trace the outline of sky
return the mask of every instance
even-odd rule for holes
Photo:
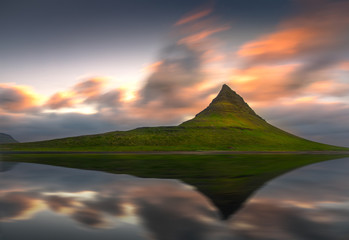
[[[247,103],[262,117],[272,124],[292,133],[311,140],[343,146],[349,146],[349,32],[349,0],[222,0],[202,1],[132,0],[126,1],[112,0],[31,0],[3,0],[0,4],[0,27],[2,31],[0,50],[0,132],[8,133],[20,142],[33,141],[130,129],[143,126],[175,125],[194,116],[208,105],[225,83],[244,98]]]

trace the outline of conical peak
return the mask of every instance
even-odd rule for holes
[[[233,104],[238,104],[238,105],[242,104],[246,104],[243,99],[242,97],[241,97],[227,85],[225,84],[224,83],[219,93],[215,99],[213,99],[212,103],[220,102],[221,101],[225,101],[229,102]]]
[[[195,118],[185,122],[180,125],[183,126],[230,126],[251,128],[255,128],[258,126],[265,125],[265,121],[257,115],[239,95],[228,86],[229,85],[224,84],[216,98],[210,103],[208,107],[196,115]]]

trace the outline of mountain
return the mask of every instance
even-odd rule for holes
[[[17,143],[17,142],[13,137],[9,135],[4,133],[0,133],[0,144],[13,143]]]
[[[180,126],[187,127],[237,127],[249,129],[253,129],[265,127],[268,125],[265,120],[256,114],[243,99],[237,93],[231,90],[225,83],[217,96],[206,109],[196,115],[195,118],[181,124]]]
[[[158,151],[210,150],[254,151],[290,151],[323,150],[343,150],[344,148],[313,142],[296,136],[279,129],[271,125],[255,113],[240,96],[226,85],[224,85],[217,96],[206,109],[199,113],[192,119],[183,123],[178,126],[164,127],[143,127],[128,131],[117,131],[100,134],[74,137],[29,143],[11,144],[10,148],[24,150],[36,150],[43,151],[47,150],[56,151]]]

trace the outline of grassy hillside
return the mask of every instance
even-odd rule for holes
[[[128,131],[118,131],[94,135],[74,137],[37,142],[16,144],[9,144],[5,146],[8,149],[16,150],[79,151],[155,151],[214,150],[253,151],[289,151],[312,150],[346,150],[348,149],[314,142],[303,139],[283,131],[269,124],[254,112],[243,99],[226,85],[223,85],[222,89],[218,95],[207,108],[198,114],[192,119],[177,126],[169,127],[148,127],[140,128]]]

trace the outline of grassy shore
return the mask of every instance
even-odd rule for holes
[[[140,177],[151,178],[163,178],[178,179],[197,188],[202,193],[206,195],[220,210],[223,216],[226,217],[230,215],[239,208],[244,201],[257,189],[261,187],[267,181],[290,170],[306,165],[318,162],[345,157],[345,155],[318,155],[272,154],[216,155],[164,155],[158,154],[154,155],[148,154],[145,155],[139,154],[116,155],[112,154],[3,154],[3,161],[25,162],[45,164],[75,168],[104,171],[106,172],[122,174],[129,174]]]

